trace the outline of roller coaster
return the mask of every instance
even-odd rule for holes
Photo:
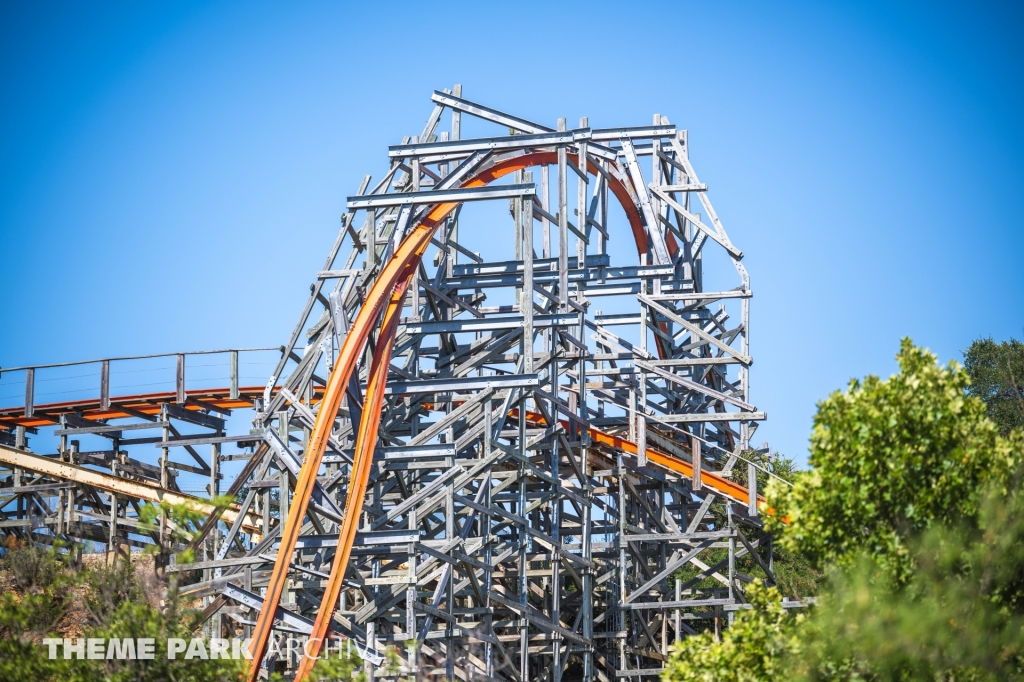
[[[458,86],[431,94],[433,108],[421,133],[388,148],[387,171],[375,185],[368,174],[347,202],[338,233],[286,344],[273,348],[243,348],[0,368],[0,411],[0,529],[21,539],[105,552],[111,562],[147,547],[157,550],[160,570],[177,577],[181,593],[201,602],[206,635],[251,637],[251,680],[275,671],[306,680],[318,654],[333,640],[355,640],[371,676],[517,681],[652,678],[661,673],[673,642],[730,619],[745,603],[743,586],[758,576],[774,581],[771,536],[762,529],[758,484],[766,478],[750,440],[764,414],[750,402],[750,279],[689,159],[688,133],[656,114],[651,125],[615,128],[546,126],[467,100]],[[157,527],[140,522],[141,506],[163,502],[194,510],[195,520],[176,525],[164,510]],[[279,646],[285,637],[304,641],[298,651]],[[195,560],[184,564],[175,557],[187,546]]]

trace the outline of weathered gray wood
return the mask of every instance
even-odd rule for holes
[[[224,384],[210,389],[193,354],[175,354],[174,387],[165,365],[160,394],[119,396],[109,372],[134,371],[131,359],[96,360],[100,391],[91,401],[53,415],[59,454],[32,465],[52,473],[0,470],[0,523],[23,535],[39,524],[71,537],[114,545],[160,543],[165,553],[175,553],[168,518],[153,535],[135,539],[137,493],[173,495],[205,485],[211,497],[223,488],[241,503],[185,531],[200,561],[170,571],[203,571],[202,580],[183,589],[203,599],[211,629],[226,615],[250,630],[273,564],[287,571],[287,590],[275,609],[280,633],[309,632],[336,555],[370,363],[387,347],[392,354],[362,512],[333,621],[335,629],[379,654],[391,643],[414,675],[443,672],[446,678],[559,682],[567,666],[581,660],[582,682],[659,674],[670,642],[692,633],[704,609],[732,612],[743,607],[735,582],[771,575],[770,548],[754,557],[754,576],[739,574],[735,561],[760,546],[741,534],[738,523],[758,527],[756,469],[748,465],[748,489],[718,488],[747,449],[762,413],[749,393],[751,282],[687,156],[687,135],[656,113],[653,126],[591,129],[584,117],[576,130],[552,129],[466,100],[459,88],[437,93],[423,129],[390,149],[391,166],[371,189],[368,175],[343,211],[339,230],[288,340],[265,368],[251,369],[250,351],[227,349],[216,361]],[[395,338],[382,338],[375,319],[335,415],[321,414],[325,384],[376,280],[433,204],[460,204],[424,241],[424,259],[402,265],[413,278]],[[310,500],[297,500],[292,493],[317,422],[331,427]],[[623,195],[641,215],[641,254],[609,218]],[[470,181],[489,169],[539,150],[550,152],[546,166],[519,168],[486,186]],[[35,406],[34,386],[48,366],[28,367],[22,418],[49,420],[52,406]],[[733,265],[738,281],[704,291],[704,260]],[[28,426],[6,431],[10,418],[0,409],[0,441],[19,454],[27,444]],[[670,577],[686,561],[720,585],[711,591]],[[300,535],[288,558],[278,557],[281,521],[298,519]],[[479,230],[477,209],[460,212],[461,202],[496,198]],[[257,302],[279,281],[269,269],[258,276]],[[470,113],[491,129],[466,137],[462,115]],[[223,462],[245,460],[240,477],[226,486]],[[696,465],[692,479],[663,463],[665,456]],[[75,467],[74,485],[53,477],[53,466]],[[516,249],[513,260],[492,259],[511,236]],[[185,465],[169,459],[174,448],[184,448],[196,462]],[[725,560],[710,566],[700,552],[725,549]],[[159,467],[133,455],[160,448]],[[78,436],[105,443],[106,450],[77,446]],[[157,438],[124,436],[159,428]],[[272,366],[268,382],[248,380]],[[668,229],[680,250],[668,252]],[[730,528],[713,525],[726,515]]]

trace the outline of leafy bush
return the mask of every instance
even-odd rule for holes
[[[173,680],[177,682],[218,682],[240,679],[245,660],[168,658],[166,650],[168,638],[192,639],[198,615],[190,610],[181,609],[172,590],[163,609],[147,600],[147,591],[130,563],[122,562],[113,567],[71,566],[69,555],[61,553],[59,546],[48,550],[11,543],[0,560],[0,574],[8,587],[0,596],[0,680],[30,679],[43,682],[54,680],[136,682]],[[55,660],[48,657],[48,648],[41,643],[45,637],[94,638],[154,638],[156,654],[152,660],[114,660],[64,659],[59,649]]]
[[[811,437],[810,472],[798,476],[792,489],[769,484],[768,503],[777,510],[772,528],[781,534],[780,545],[806,556],[818,569],[831,565],[850,566],[863,551],[875,556],[885,571],[900,580],[909,577],[913,563],[908,562],[906,540],[935,523],[952,524],[977,516],[984,486],[991,480],[1003,480],[1012,463],[1012,450],[986,415],[986,408],[982,400],[964,394],[969,382],[966,373],[954,363],[941,368],[934,355],[904,339],[898,357],[900,372],[885,381],[871,375],[862,382],[854,379],[845,393],[837,391],[819,404]],[[784,517],[789,521],[785,528],[779,519]]]
[[[796,630],[804,615],[790,616],[782,606],[780,593],[773,587],[764,587],[762,583],[753,583],[745,590],[752,608],[738,612],[731,626],[722,634],[720,642],[711,631],[687,638],[675,644],[662,677],[663,682],[752,682],[781,679],[788,657],[799,653],[801,644]]]
[[[942,368],[932,354],[904,340],[898,357],[900,372],[886,380],[869,377],[819,403],[811,441],[811,471],[797,474],[792,488],[770,483],[768,497],[775,514],[767,523],[779,536],[779,546],[828,573],[816,607],[801,616],[784,616],[778,592],[761,588],[749,591],[753,608],[739,614],[719,642],[708,632],[678,645],[662,677],[667,682],[698,680],[900,680],[906,682],[1024,680],[1024,441],[1024,432],[1001,429],[987,417],[991,412],[972,389],[967,373],[954,363]]]
[[[896,584],[872,555],[863,552],[852,569],[835,571],[830,575],[829,588],[802,632],[808,644],[801,679],[835,679],[840,668],[848,679],[858,679],[854,674],[873,679],[922,680],[1009,680],[1022,678],[1024,659],[1024,497],[1015,486],[1009,497],[998,488],[987,495],[976,521],[967,521],[951,526],[935,525],[909,543],[908,552],[916,568],[912,577]]]

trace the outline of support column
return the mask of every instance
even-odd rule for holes
[[[283,463],[278,462],[279,468],[279,522],[283,530],[289,512],[290,492],[290,486],[289,471]],[[278,432],[285,445],[290,448],[290,427],[288,419],[288,414],[286,410],[278,413]],[[292,591],[286,587],[282,594],[281,605],[286,606],[294,603]]]
[[[559,310],[563,312],[568,309],[568,245],[567,186],[567,153],[565,145],[560,145],[557,152],[558,168],[558,197],[559,211],[557,216],[559,220],[559,253],[558,257],[559,279]],[[558,118],[558,131],[566,131],[566,122],[564,118]],[[553,329],[552,335],[557,336]]]
[[[211,499],[217,498],[220,493],[220,474],[219,470],[220,460],[220,444],[215,443],[211,445],[210,466],[210,491]],[[209,556],[213,558],[218,556],[219,531],[216,524],[211,531],[208,539],[209,547]],[[222,637],[222,615],[219,611],[210,618],[210,625],[211,637],[218,638]],[[213,571],[213,577],[219,577],[223,570],[219,568]],[[217,430],[215,435],[223,436],[225,432]]]

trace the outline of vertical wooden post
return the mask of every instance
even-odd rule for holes
[[[186,402],[185,381],[185,354],[178,354],[176,357],[176,403],[182,405]]]
[[[160,556],[161,564],[167,562],[171,553],[168,522],[165,511],[161,508],[159,519]],[[160,482],[161,488],[166,490],[169,486],[169,447],[161,447],[160,466]],[[167,405],[163,403],[160,414],[162,425],[162,441],[166,444],[170,439],[170,432]]]
[[[748,514],[753,517],[758,515],[757,497],[758,493],[757,474],[757,467],[752,463],[748,463]]]
[[[564,144],[558,147],[557,157],[558,165],[558,197],[559,211],[558,215],[559,225],[559,253],[558,257],[559,281],[559,310],[563,312],[568,309],[568,250],[567,179],[567,152]],[[558,131],[566,131],[566,122],[564,118],[558,118]]]
[[[214,442],[211,446],[210,465],[210,497],[215,500],[220,494],[220,451],[221,445]],[[218,556],[219,532],[216,523],[210,533],[208,542],[209,546],[208,556],[212,559]],[[210,635],[214,638],[222,638],[222,615],[219,611],[210,618]],[[221,573],[221,569],[215,569],[211,574],[210,578],[217,577]],[[225,435],[219,430],[215,433],[219,436]],[[213,596],[209,600],[213,602]]]
[[[243,578],[243,587],[247,592],[252,592],[253,588],[252,581],[252,567],[248,565],[244,567]],[[250,638],[252,635],[253,626],[248,624],[243,627],[244,638]]]
[[[727,502],[726,506],[728,523],[728,527],[730,531],[728,553],[728,599],[734,600],[734,587],[736,578],[735,573],[735,551],[736,547],[735,526],[735,522],[732,512],[732,504]],[[731,625],[732,619],[732,612],[730,611],[729,619]]]
[[[493,414],[491,400],[487,399],[484,404],[484,429],[483,458],[489,457],[492,452],[493,422]],[[493,615],[491,611],[490,591],[493,583],[492,571],[485,571],[484,576],[484,602],[480,605],[488,609],[484,616],[484,626],[487,632],[493,632]],[[489,566],[492,560],[491,529],[491,514],[483,515],[482,522],[483,526],[481,534],[484,541],[485,552],[484,560]],[[485,675],[489,679],[494,677],[494,654],[492,642],[486,642],[485,647]],[[491,469],[489,468],[483,481],[485,488],[484,504],[489,507],[492,503],[491,491],[492,485]]]
[[[626,540],[627,508],[625,485],[626,469],[622,454],[617,454],[616,459],[618,530],[616,541],[619,551],[619,564],[617,572],[618,584],[617,606],[625,605],[625,601],[627,594],[626,584],[627,570],[627,544]],[[623,670],[627,667],[625,638],[618,638],[618,651],[617,670]],[[626,628],[626,608],[616,608],[616,630],[623,632]]]
[[[417,156],[411,159],[411,174],[412,191],[416,192],[420,191],[420,178],[421,174],[420,167],[420,158]],[[413,136],[411,140],[411,144],[417,144],[419,140],[418,136]]]
[[[461,136],[461,111],[457,109],[452,109],[452,140],[459,140]],[[453,87],[453,96],[461,98],[462,96],[462,84],[455,84]]]
[[[35,368],[29,368],[25,370],[26,374],[25,383],[25,400],[24,413],[26,417],[32,417],[34,414],[34,399],[35,377]]]
[[[549,179],[549,169],[547,165],[541,167],[541,205],[546,214],[550,214]],[[542,248],[541,257],[546,259],[551,257],[551,247],[550,224],[547,218],[542,215]]]
[[[534,267],[533,260],[533,244],[534,240],[533,225],[533,210],[532,199],[518,200],[522,207],[522,256],[524,268],[523,288],[520,297],[520,309],[524,320],[523,337],[524,371],[528,374],[534,373],[533,334]],[[532,173],[528,172],[523,175],[523,182],[532,183],[533,179]]]
[[[366,211],[366,222],[365,227],[366,233],[364,241],[366,245],[365,270],[368,273],[373,270],[376,263],[376,223],[375,210],[371,208]]]
[[[118,497],[116,493],[110,492],[110,512],[107,551],[107,565],[112,566],[116,563],[119,548],[118,543],[117,521],[118,515]],[[113,439],[113,457],[111,461],[111,474],[117,477],[118,453],[118,439]]]
[[[576,177],[577,185],[577,226],[581,233],[585,235],[589,234],[587,222],[587,209],[586,205],[587,185],[585,178],[587,174],[587,140],[581,140],[578,145],[578,165],[584,176]],[[578,238],[577,243],[577,268],[585,268],[587,244],[583,238]],[[587,116],[579,119],[579,128],[585,128],[589,127]]]
[[[647,465],[647,436],[646,417],[642,407],[636,411],[636,436],[638,465],[642,467]],[[642,382],[643,377],[640,374]]]
[[[695,434],[691,438],[691,448],[693,472],[692,481],[692,490],[697,491],[702,490],[702,442]]]
[[[229,351],[229,382],[230,380],[229,397],[233,400],[239,399],[239,358],[237,349]]]
[[[279,484],[280,496],[279,503],[280,523],[284,524],[287,518],[289,509],[289,498],[290,486],[289,473],[286,467],[282,463],[279,473]],[[278,412],[278,431],[280,436],[286,447],[290,447],[290,431],[287,411]]]
[[[459,140],[461,136],[461,112],[453,108],[452,115],[452,129],[451,140]],[[448,272],[445,274],[450,277],[454,267],[458,261],[458,250],[454,248],[450,249]],[[457,212],[452,218],[452,240],[459,243],[459,226]],[[453,88],[453,93],[457,98],[462,96],[462,84],[455,84]]]
[[[289,515],[290,507],[290,483],[289,472],[286,466],[279,461],[279,524],[283,529]],[[287,409],[277,413],[278,419],[278,432],[286,447],[290,447],[290,428]],[[282,593],[281,603],[291,605],[294,601],[294,596],[291,590],[286,587]],[[269,515],[269,508],[267,514]]]
[[[110,360],[104,360],[101,362],[100,385],[100,408],[105,411],[110,409],[110,382],[109,378],[110,372]]]
[[[67,531],[71,534],[74,530],[75,520],[75,508],[78,486],[73,486],[68,491],[68,495],[67,508],[68,506]],[[69,461],[73,463],[78,462],[79,441],[73,439],[70,443]],[[82,543],[78,543],[79,559],[82,545]]]

